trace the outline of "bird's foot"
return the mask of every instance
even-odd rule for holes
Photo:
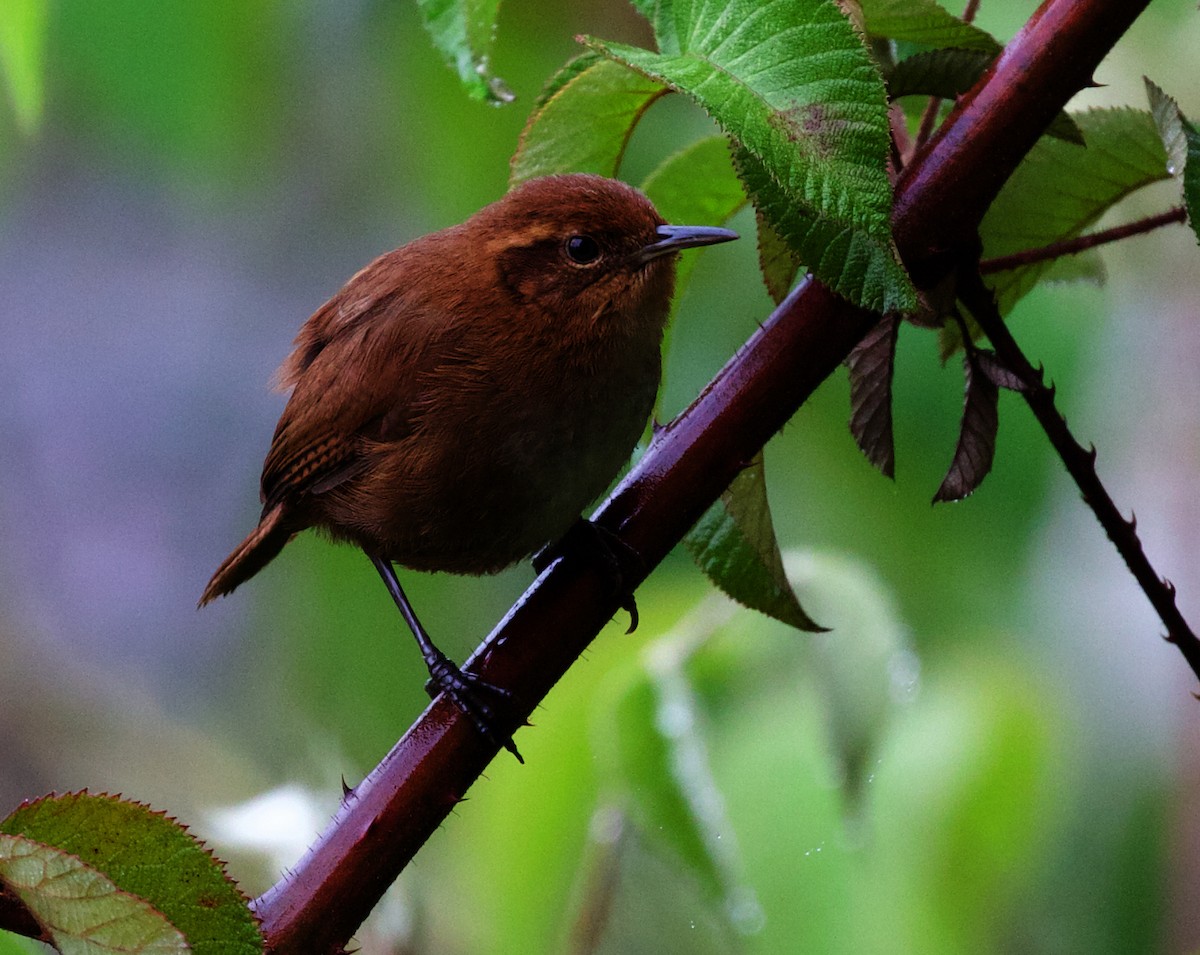
[[[511,692],[488,682],[475,674],[463,670],[435,647],[425,659],[430,676],[424,687],[432,699],[443,692],[472,722],[478,731],[487,739],[508,751],[520,762],[524,761],[512,738],[497,729],[501,721],[494,708],[485,700],[488,696],[506,700],[511,698]]]
[[[580,518],[559,541],[549,545],[534,555],[532,561],[535,571],[539,574],[557,559],[573,554],[590,555],[598,559],[612,586],[612,592],[619,604],[630,616],[630,623],[626,633],[633,633],[637,628],[639,621],[638,609],[632,587],[627,583],[631,580],[639,580],[645,576],[646,566],[640,554],[609,529],[586,519]]]

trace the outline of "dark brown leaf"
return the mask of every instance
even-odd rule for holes
[[[845,361],[850,375],[851,397],[850,430],[856,442],[869,461],[887,477],[894,478],[894,449],[892,407],[892,384],[899,319],[889,315],[882,318],[852,351]]]
[[[992,467],[998,428],[998,386],[977,366],[973,355],[969,352],[964,358],[964,369],[966,386],[964,408],[959,437],[952,463],[932,503],[962,500],[976,490]]]
[[[993,351],[985,349],[977,349],[974,356],[977,369],[994,384],[1001,388],[1005,388],[1020,393],[1025,393],[1030,390],[1031,384],[1025,381],[996,355]]]

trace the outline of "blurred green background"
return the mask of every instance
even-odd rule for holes
[[[577,50],[576,33],[645,43],[648,31],[625,3],[512,2],[503,9],[492,66],[518,96],[502,109],[471,102],[431,48],[410,2],[179,2],[6,0],[0,43],[37,36],[18,50],[41,85],[0,102],[0,809],[49,790],[121,791],[179,816],[227,857],[250,892],[261,891],[309,843],[337,804],[340,777],[357,780],[424,706],[419,660],[366,559],[306,534],[238,594],[198,613],[194,604],[211,571],[255,521],[260,464],[283,400],[267,383],[303,319],[373,255],[463,217],[501,194],[524,115],[547,75]],[[502,757],[429,844],[360,938],[365,952],[1187,952],[1200,950],[1200,718],[1189,673],[1017,397],[1003,396],[997,469],[967,503],[929,506],[952,453],[961,405],[961,371],[938,366],[934,336],[906,327],[897,364],[897,482],[875,475],[848,437],[845,375],[829,381],[767,450],[772,507],[808,610],[836,628],[827,638],[793,634],[715,599],[685,555],[670,558],[639,593],[643,625],[633,638],[611,625],[518,738],[528,766]],[[1176,226],[1108,253],[1109,285],[1042,288],[1019,306],[1012,325],[1032,358],[1045,362],[1075,433],[1100,447],[1099,471],[1123,509],[1135,508],[1150,559],[1178,585],[1184,613],[1200,620],[1200,261],[1192,234]],[[678,412],[769,312],[748,240],[704,254],[674,332],[664,409]],[[1161,0],[1143,17],[1080,104],[1143,103],[1145,72],[1200,118],[1193,63],[1200,36],[1194,3]],[[486,580],[409,576],[410,596],[446,650],[464,658],[533,577],[526,567]],[[623,174],[636,184],[662,156],[711,128],[686,102],[656,104],[635,135]],[[979,22],[1006,40],[1036,6],[1025,0],[985,0]],[[1123,222],[1176,201],[1168,188],[1136,198],[1109,218]],[[274,789],[273,803],[218,813]]]

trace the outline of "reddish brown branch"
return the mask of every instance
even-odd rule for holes
[[[979,263],[979,274],[991,274],[1076,254],[1102,245],[1149,232],[1167,225],[1186,222],[1187,215],[1185,207],[1181,206],[1162,213],[1119,226],[1055,242],[1041,247],[984,260]]]
[[[1082,447],[1072,434],[1054,402],[1054,388],[1044,385],[1042,373],[1029,362],[1004,322],[991,292],[984,284],[977,270],[965,270],[958,286],[958,294],[991,342],[1002,363],[1026,384],[1022,393],[1034,415],[1080,490],[1083,498],[1115,546],[1167,629],[1167,639],[1177,645],[1195,674],[1200,678],[1200,642],[1178,609],[1173,585],[1157,574],[1146,555],[1136,532],[1136,521],[1123,518],[1095,471],[1096,449]]]
[[[1149,0],[1048,0],[899,177],[893,227],[905,262],[921,284],[929,286],[950,273],[998,190],[1059,109],[1085,84],[1100,61]],[[681,417],[659,434],[649,450],[596,517],[642,555],[648,571],[657,564],[728,485],[737,472],[794,413],[818,385],[839,366],[875,319],[808,279],[788,297]],[[272,954],[322,955],[339,951],[395,877],[444,819],[496,752],[454,707],[439,698],[344,804],[329,827],[292,873],[256,902]],[[603,571],[564,559],[544,573],[471,659],[471,668],[514,694],[514,723],[527,716],[617,609]]]

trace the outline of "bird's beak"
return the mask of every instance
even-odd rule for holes
[[[644,264],[658,257],[688,248],[710,245],[729,241],[739,238],[738,234],[728,229],[714,227],[661,225],[656,230],[658,240],[642,248],[637,256],[639,264]]]

